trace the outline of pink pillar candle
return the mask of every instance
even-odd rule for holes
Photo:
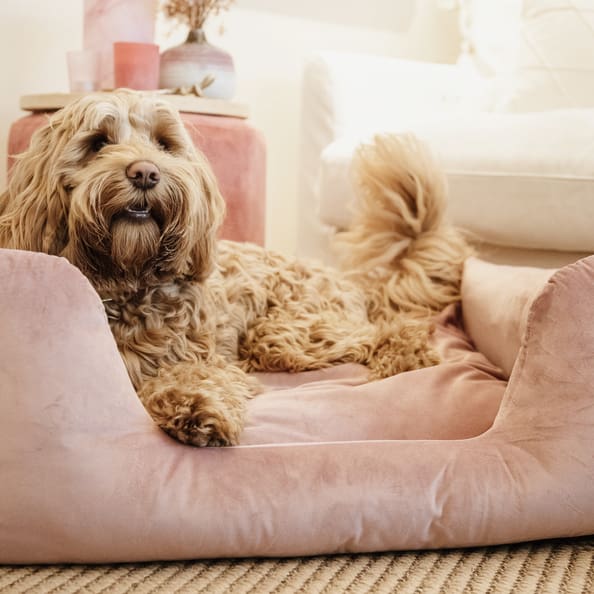
[[[158,88],[159,80],[159,48],[157,44],[128,42],[115,42],[113,46],[114,66],[114,78],[116,88],[127,88],[139,90],[154,90]]]

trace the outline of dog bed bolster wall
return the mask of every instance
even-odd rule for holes
[[[485,344],[502,366],[515,357],[511,378],[473,348],[453,307],[439,318],[435,339],[445,363],[373,383],[365,383],[364,369],[354,365],[306,374],[262,374],[267,391],[253,401],[240,447],[200,450],[178,444],[156,428],[136,397],[114,343],[100,300],[84,277],[64,260],[41,254],[0,250],[0,563],[109,562],[237,556],[280,556],[482,545],[594,533],[594,324],[591,320],[594,256],[554,273],[514,270],[470,260],[466,269],[463,304],[465,322],[477,344]],[[526,326],[520,346],[517,341],[518,323]],[[523,317],[537,287],[539,294]]]

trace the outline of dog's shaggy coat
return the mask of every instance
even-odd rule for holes
[[[30,148],[18,158],[6,192],[0,198],[0,246],[63,255],[87,276],[104,302],[112,331],[138,395],[159,426],[182,442],[201,446],[237,444],[242,429],[247,399],[258,391],[258,383],[247,372],[262,370],[306,371],[349,361],[367,365],[373,379],[438,363],[428,341],[431,330],[428,315],[457,300],[466,245],[457,233],[443,222],[445,192],[443,180],[419,143],[407,136],[383,136],[359,151],[356,164],[362,195],[352,229],[340,237],[345,272],[291,259],[255,246],[216,240],[225,205],[206,159],[194,148],[175,110],[163,101],[128,91],[84,97],[52,116],[47,125],[35,133]]]

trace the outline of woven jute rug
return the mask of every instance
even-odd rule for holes
[[[295,592],[314,593],[458,593],[594,593],[594,537],[463,550],[348,555],[285,559],[247,559],[124,564],[95,566],[86,565],[24,566],[0,566],[0,592],[21,593],[133,593],[143,594],[163,592],[169,593],[248,594],[291,593]]]

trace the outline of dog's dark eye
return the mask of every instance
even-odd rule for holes
[[[108,144],[108,138],[104,135],[99,135],[91,138],[91,151],[98,153],[102,148]]]

